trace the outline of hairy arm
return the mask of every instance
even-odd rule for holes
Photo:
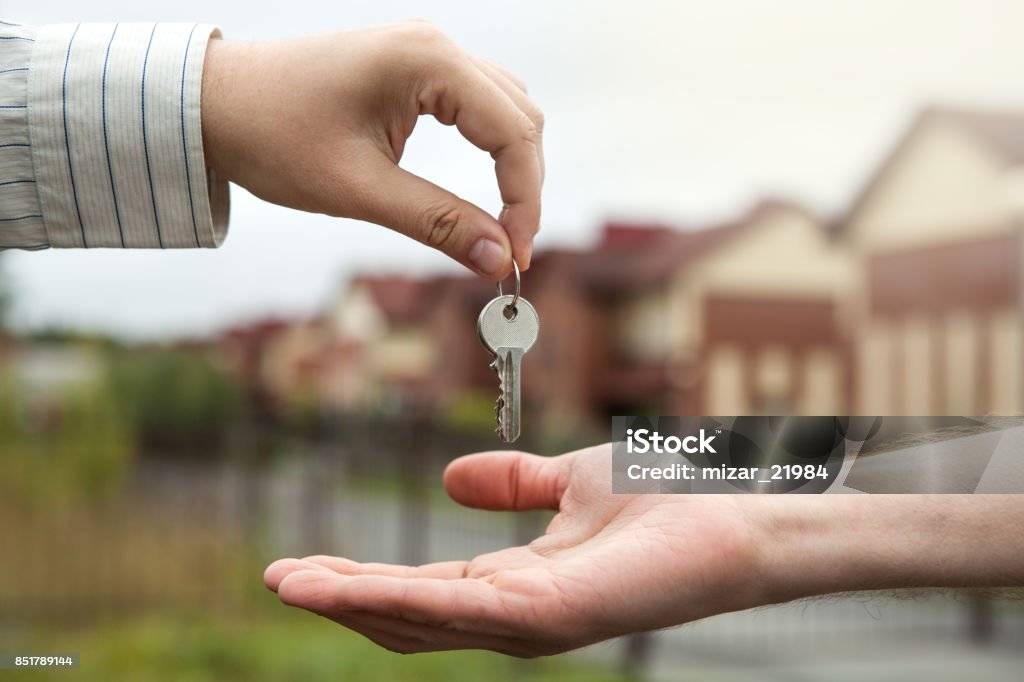
[[[999,587],[1024,585],[1024,495],[832,495],[809,497],[790,496],[749,498],[749,503],[761,521],[753,521],[764,535],[759,562],[771,585],[769,601],[775,602],[834,592],[914,587]]]

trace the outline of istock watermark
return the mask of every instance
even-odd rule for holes
[[[614,493],[802,493],[1024,493],[1024,417],[871,417],[831,416],[809,417],[761,416],[624,416],[612,418],[612,488]]]
[[[715,435],[706,436],[704,428],[699,431],[699,435],[680,437],[673,435],[664,438],[659,432],[646,429],[627,429],[627,452],[645,454],[643,453],[651,452],[676,454],[680,452],[691,454],[711,452],[716,453],[712,445]],[[719,429],[715,433],[722,433]]]

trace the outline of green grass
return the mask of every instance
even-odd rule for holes
[[[2,679],[104,681],[135,680],[195,682],[241,680],[249,682],[280,681],[411,682],[465,682],[514,680],[524,682],[609,682],[620,679],[596,667],[561,658],[521,661],[489,652],[471,651],[401,656],[380,648],[367,640],[328,621],[303,613],[275,609],[273,613],[255,614],[249,620],[227,620],[166,615],[78,630],[42,632],[10,638],[5,634],[2,651],[79,653],[81,665],[79,670],[0,671]]]

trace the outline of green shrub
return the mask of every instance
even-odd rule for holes
[[[120,408],[138,432],[143,445],[159,448],[165,446],[216,445],[240,411],[240,396],[228,377],[207,358],[198,353],[168,349],[132,351],[114,356],[110,360],[109,383]]]

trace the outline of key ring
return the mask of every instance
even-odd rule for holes
[[[508,306],[514,314],[516,311],[516,306],[520,298],[521,280],[520,270],[513,256],[512,260],[514,268],[515,286],[513,298]],[[496,285],[497,291],[499,296],[503,296],[502,284],[500,280]]]

